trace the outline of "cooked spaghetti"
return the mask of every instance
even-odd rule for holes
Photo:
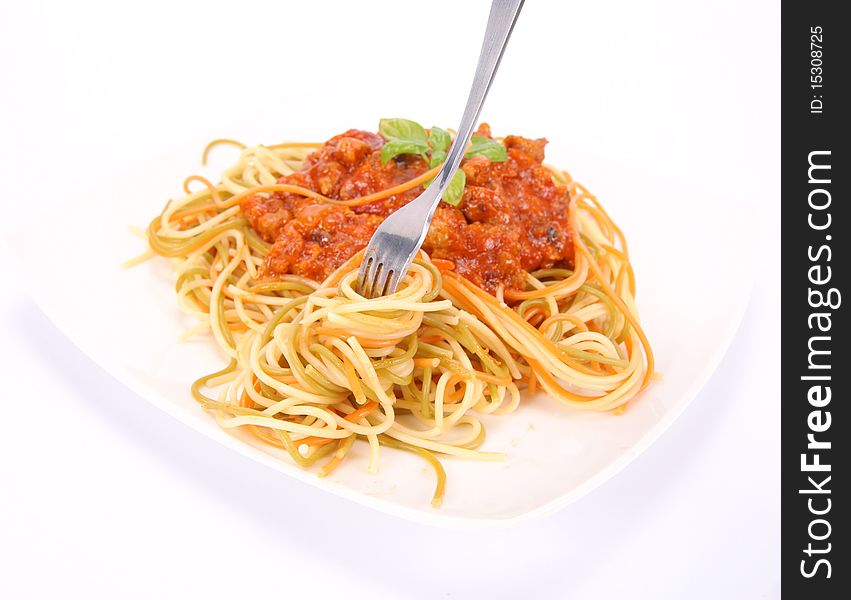
[[[543,165],[545,141],[509,136],[498,141],[483,124],[462,167],[465,179],[454,204],[441,203],[423,249],[394,295],[369,300],[358,294],[357,273],[362,249],[384,217],[415,197],[436,173],[448,139],[441,141],[433,127],[419,153],[402,152],[387,157],[391,137],[352,130],[321,144],[295,143],[248,147],[225,139],[213,143],[227,143],[241,147],[240,159],[214,184],[197,175],[185,180],[185,197],[169,202],[147,231],[152,252],[175,260],[177,296],[182,309],[200,321],[190,334],[208,329],[231,362],[224,369],[195,381],[191,393],[226,429],[245,428],[266,444],[285,449],[300,467],[316,466],[322,476],[334,471],[358,439],[370,447],[368,471],[377,472],[381,445],[412,451],[430,462],[438,475],[433,505],[440,504],[446,480],[438,455],[484,460],[501,459],[502,453],[480,451],[485,435],[481,415],[510,413],[520,404],[522,394],[540,390],[576,409],[619,412],[650,383],[654,356],[636,315],[634,277],[624,236],[593,195],[564,171]]]

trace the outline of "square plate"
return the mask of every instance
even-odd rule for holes
[[[31,227],[22,227],[10,237],[12,254],[20,259],[23,278],[37,304],[71,340],[105,370],[159,408],[223,444],[289,476],[376,509],[420,521],[454,526],[491,527],[549,513],[575,500],[618,472],[670,426],[711,375],[732,340],[749,297],[752,279],[751,221],[748,210],[706,195],[703,190],[650,184],[647,176],[606,164],[606,172],[618,175],[602,182],[605,192],[590,185],[627,236],[637,276],[637,294],[642,320],[655,351],[660,377],[622,416],[576,411],[543,394],[524,399],[515,414],[483,417],[488,437],[483,449],[507,452],[507,461],[494,463],[445,458],[448,486],[442,508],[429,506],[435,477],[420,459],[403,452],[382,448],[379,474],[367,474],[365,444],[356,444],[350,457],[331,477],[320,478],[293,465],[285,454],[254,442],[252,437],[226,434],[193,400],[188,387],[199,375],[219,369],[226,362],[210,336],[203,334],[181,343],[177,336],[195,324],[177,310],[171,264],[160,257],[126,270],[120,263],[144,250],[145,242],[128,232],[129,224],[142,228],[158,213],[169,193],[178,194],[186,171],[187,155],[173,153],[91,194],[39,225],[39,239],[51,239],[51,244],[30,244]],[[200,171],[217,180],[218,168]]]

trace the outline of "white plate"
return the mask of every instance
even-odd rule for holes
[[[299,480],[376,509],[423,522],[476,527],[503,525],[554,511],[590,491],[628,464],[673,422],[709,378],[732,339],[749,296],[753,269],[749,212],[704,195],[699,188],[685,190],[650,184],[645,177],[608,165],[606,181],[586,182],[626,232],[637,274],[639,308],[662,375],[623,416],[575,411],[544,395],[526,399],[513,415],[485,418],[487,437],[484,449],[508,452],[508,460],[500,464],[444,459],[448,482],[442,508],[429,506],[435,477],[420,458],[384,448],[378,475],[367,474],[363,445],[331,477],[323,479],[292,465],[281,453],[222,432],[211,417],[196,405],[189,392],[189,384],[200,375],[218,369],[224,361],[210,337],[203,335],[183,344],[176,338],[194,324],[177,310],[169,261],[159,258],[127,271],[119,263],[143,250],[145,243],[128,232],[128,224],[144,227],[169,195],[178,195],[192,155],[175,153],[172,160],[167,157],[75,203],[73,209],[40,224],[39,237],[52,243],[30,244],[29,226],[12,236],[13,253],[21,258],[24,277],[36,302],[56,325],[94,361],[141,396],[188,425],[231,448]]]

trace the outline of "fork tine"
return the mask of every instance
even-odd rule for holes
[[[385,264],[383,260],[379,261],[371,279],[371,283],[370,298],[376,298],[381,296],[385,282],[386,272],[387,272]]]
[[[374,255],[374,250],[368,247],[367,253],[364,257],[362,266],[359,275],[359,282],[360,294],[366,298],[370,298],[373,285],[375,267],[376,259]]]
[[[393,271],[386,268],[386,267],[382,262],[380,272],[376,274],[374,292],[376,297],[380,297],[385,295],[388,282],[393,273]]]
[[[397,270],[391,271],[391,275],[387,283],[387,287],[385,290],[385,294],[391,294],[395,292],[401,279],[404,275],[401,270]]]

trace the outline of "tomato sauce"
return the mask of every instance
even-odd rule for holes
[[[571,265],[573,250],[568,223],[569,195],[565,187],[555,183],[549,170],[542,165],[546,140],[507,136],[503,141],[509,158],[503,162],[492,162],[482,156],[463,160],[461,167],[468,178],[463,197],[457,208],[441,201],[422,248],[432,257],[452,261],[455,271],[492,293],[500,286],[524,290],[526,272],[537,269]],[[243,200],[241,207],[250,224],[265,241],[273,244],[260,275],[269,278],[291,273],[321,281],[365,245],[384,218],[419,195],[425,189],[421,185],[405,192],[355,207],[334,205],[295,194],[278,192],[267,196],[254,195]],[[428,170],[427,162],[417,155],[401,155],[381,165],[380,152],[385,140],[377,134],[351,129],[331,139],[306,159],[301,171],[280,178],[279,182],[307,188],[333,199],[348,200],[378,192],[409,181]],[[491,137],[490,128],[484,123],[476,134]]]

